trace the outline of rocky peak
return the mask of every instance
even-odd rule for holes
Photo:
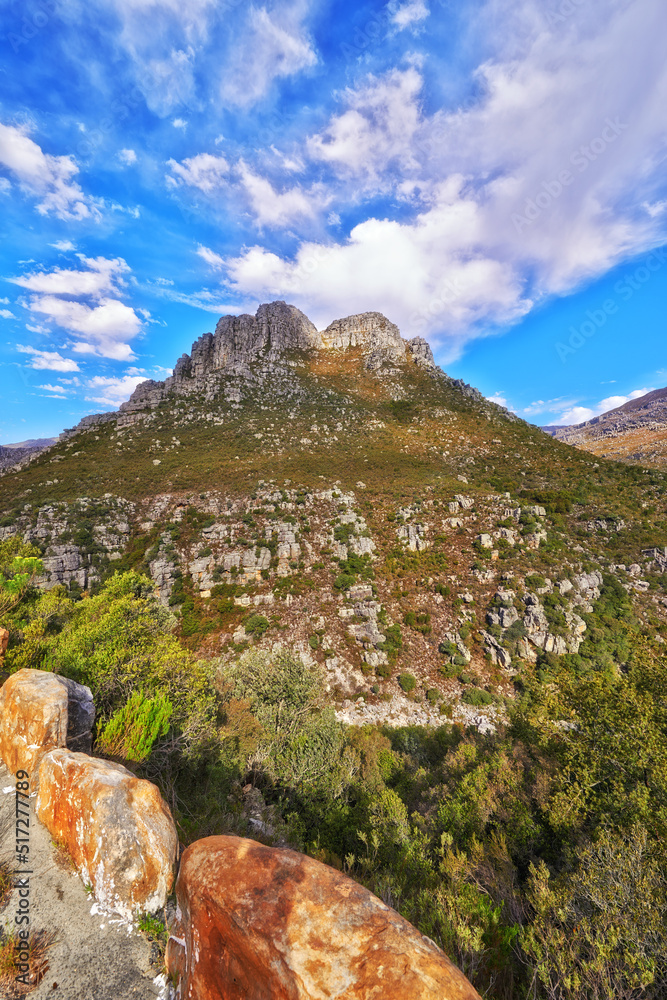
[[[336,349],[341,350],[360,347],[368,354],[366,365],[370,368],[378,367],[385,360],[404,361],[406,357],[406,343],[401,336],[398,327],[378,311],[352,315],[332,322],[321,335],[322,345],[325,349]]]
[[[139,385],[128,402],[121,405],[121,411],[138,411],[155,405],[170,392],[190,393],[211,376],[225,372],[242,376],[248,364],[256,360],[280,362],[284,354],[292,350],[328,350],[341,351],[360,348],[365,358],[364,365],[369,370],[376,370],[385,364],[412,362],[427,368],[436,368],[430,346],[423,338],[403,339],[397,326],[380,313],[374,311],[351,315],[333,322],[320,333],[307,316],[294,306],[281,301],[260,305],[255,315],[223,316],[218,322],[214,333],[205,333],[193,344],[191,354],[183,354],[176,363],[173,376],[164,382],[147,381]]]
[[[200,378],[210,373],[237,363],[246,363],[254,360],[262,353],[275,358],[286,350],[317,348],[321,346],[321,338],[312,322],[297,308],[282,301],[259,306],[256,316],[245,314],[239,316],[227,315],[219,320],[214,334],[206,333],[193,344],[191,356],[183,355],[179,360],[174,370],[174,377],[189,377]]]

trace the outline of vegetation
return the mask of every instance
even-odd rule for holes
[[[306,664],[286,648],[250,648],[237,657],[205,665],[176,641],[172,616],[155,599],[150,582],[132,571],[111,578],[97,596],[75,600],[63,591],[30,592],[4,618],[16,638],[7,655],[10,670],[26,663],[58,671],[91,685],[101,714],[97,738],[98,750],[134,760],[142,773],[158,781],[173,805],[183,840],[229,829],[270,840],[276,836],[344,870],[373,889],[442,946],[483,994],[496,999],[595,1000],[658,998],[667,979],[667,864],[663,847],[667,825],[667,666],[635,629],[626,591],[607,580],[590,619],[593,639],[578,663],[564,656],[546,664],[550,681],[540,680],[540,666],[522,673],[518,696],[509,709],[508,723],[490,737],[448,723],[436,729],[348,728],[337,722],[325,696],[321,667]],[[241,789],[252,785],[264,817],[251,826]],[[491,693],[470,685],[463,699],[474,706],[492,701]],[[416,677],[404,672],[398,680],[405,691],[415,691]],[[623,671],[613,666],[620,649],[624,658]]]
[[[381,896],[443,948],[488,1000],[658,1000],[666,994],[667,675],[661,605],[665,576],[645,576],[651,588],[642,606],[614,574],[612,564],[636,562],[643,547],[667,544],[667,480],[660,472],[596,461],[412,366],[402,379],[403,399],[392,401],[385,386],[345,351],[336,370],[314,371],[315,361],[293,370],[301,388],[290,402],[250,387],[241,408],[225,401],[170,400],[121,436],[112,422],[80,435],[71,451],[63,441],[20,473],[0,478],[0,511],[24,532],[36,529],[40,505],[65,506],[76,515],[66,530],[97,577],[93,586],[38,592],[33,586],[42,550],[13,539],[0,545],[0,624],[11,633],[3,668],[35,667],[59,672],[91,686],[98,710],[95,751],[130,760],[136,772],[157,782],[175,814],[182,842],[225,831],[288,844],[343,870]],[[360,647],[346,630],[365,621],[347,592],[360,582],[371,586],[386,663],[367,665],[363,697],[376,704],[401,689],[426,709],[440,704],[441,727],[347,727],[336,719],[320,665],[304,662],[284,641],[300,615],[301,642],[318,660],[346,651],[361,664]],[[521,659],[526,629],[521,618],[505,629],[484,621],[486,610],[508,610],[509,600],[482,607],[479,597],[504,579],[517,596],[538,590],[551,634],[565,634],[570,604],[546,583],[604,568],[601,599],[576,609],[587,626],[578,654],[539,653],[535,665]],[[168,493],[184,498],[177,519],[132,532],[121,559],[111,563],[94,529],[111,508],[109,490],[134,502]],[[494,538],[497,564],[490,549],[471,550],[475,529],[444,525],[453,496],[465,489],[481,530],[488,493],[497,505],[491,524],[528,536],[541,524],[548,536],[536,549]],[[244,553],[269,549],[271,567],[246,576],[242,567],[224,571],[220,543],[204,532],[215,522]],[[379,559],[353,552],[353,524],[341,522],[343,492],[357,489],[357,504],[372,529]],[[281,522],[310,537],[318,561],[289,556],[287,575],[277,576],[279,543],[271,522]],[[460,691],[463,703],[481,709],[493,703],[497,730],[486,735],[449,721]],[[168,608],[157,599],[146,567],[158,557],[175,562]],[[483,629],[503,644],[518,672],[513,679],[484,659]],[[211,596],[204,599],[189,569],[193,556],[212,560]],[[429,523],[416,552],[397,541],[398,526]],[[215,491],[219,518],[197,507],[198,491]],[[312,505],[312,492],[330,490],[326,521]],[[331,534],[348,557],[332,559]],[[336,429],[336,436],[310,433],[314,424]],[[272,500],[256,484],[274,482]],[[160,451],[159,471],[145,456]],[[50,459],[60,458],[55,482]],[[164,444],[176,431],[179,447]]]

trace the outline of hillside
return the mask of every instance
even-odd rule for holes
[[[211,655],[235,655],[251,643],[267,647],[286,639],[323,664],[340,719],[432,723],[452,715],[488,729],[512,693],[516,671],[542,656],[577,655],[587,636],[585,616],[600,593],[602,574],[615,565],[644,615],[664,621],[661,566],[641,554],[643,549],[667,545],[663,474],[594,459],[528,425],[437,369],[425,340],[404,341],[396,327],[377,312],[349,317],[320,332],[296,308],[275,302],[260,308],[256,316],[222,317],[214,334],[201,336],[165,382],[144,382],[117,413],[86,418],[22,471],[0,478],[1,538],[20,534],[43,552],[46,588],[62,582],[74,593],[97,588],[112,571],[139,567],[156,581],[162,602],[177,612],[182,641]]]
[[[602,457],[619,461],[636,463],[655,468],[665,468],[667,464],[667,387],[653,391],[581,424],[569,426],[542,428],[547,432],[562,441]]]
[[[184,845],[224,833],[299,851],[353,877],[437,944],[489,1000],[579,1000],[618,996],[662,1000],[667,976],[665,837],[667,809],[667,683],[667,480],[661,471],[597,458],[528,425],[437,368],[425,340],[407,340],[378,312],[347,317],[319,332],[299,310],[280,302],[260,307],[256,316],[224,317],[179,360],[169,380],[142,383],[118,412],[88,417],[21,470],[0,475],[0,662],[10,676],[25,668],[52,671],[91,690],[96,710],[92,752],[158,785]],[[159,963],[168,935],[160,918],[143,923]]]

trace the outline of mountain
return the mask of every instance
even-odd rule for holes
[[[55,443],[57,438],[43,438],[41,439],[32,439],[17,443],[11,443],[0,447],[0,471],[22,462],[27,459]]]
[[[667,468],[667,388],[655,390],[592,419],[577,425],[543,428],[547,432],[562,441],[602,457],[660,468]]]
[[[433,724],[445,715],[492,729],[522,667],[553,658],[579,656],[591,641],[587,618],[600,594],[604,573],[615,572],[643,615],[658,623],[666,619],[659,593],[667,528],[663,515],[666,481],[663,473],[595,459],[527,424],[437,368],[426,340],[403,338],[395,325],[376,311],[345,317],[319,332],[302,311],[276,301],[249,315],[224,317],[177,361],[170,379],[143,382],[118,412],[88,416],[23,469],[0,477],[0,540],[19,534],[41,548],[45,573],[41,585],[94,590],[114,571],[136,567],[154,578],[163,602],[177,613],[181,641],[207,656],[230,655],[250,645],[288,642],[323,665],[339,719]],[[645,399],[622,408],[635,415]]]

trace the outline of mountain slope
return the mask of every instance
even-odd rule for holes
[[[664,475],[594,459],[547,436],[438,370],[425,340],[404,340],[395,326],[377,312],[348,317],[319,332],[301,312],[282,302],[259,308],[257,316],[225,317],[178,361],[171,379],[143,383],[119,412],[86,418],[22,471],[0,477],[0,538],[20,534],[44,551],[44,585],[94,589],[115,569],[139,568],[153,576],[163,601],[178,613],[182,641],[208,655],[235,655],[246,646],[288,641],[323,664],[340,717],[349,721],[436,722],[443,714],[488,727],[512,695],[515,672],[551,656],[587,656],[587,622],[607,570],[614,566],[645,615],[663,622],[661,564],[641,550],[667,545]]]
[[[658,468],[667,468],[667,387],[653,391],[581,424],[563,427],[543,428],[558,439],[599,456],[621,461],[635,462]]]

